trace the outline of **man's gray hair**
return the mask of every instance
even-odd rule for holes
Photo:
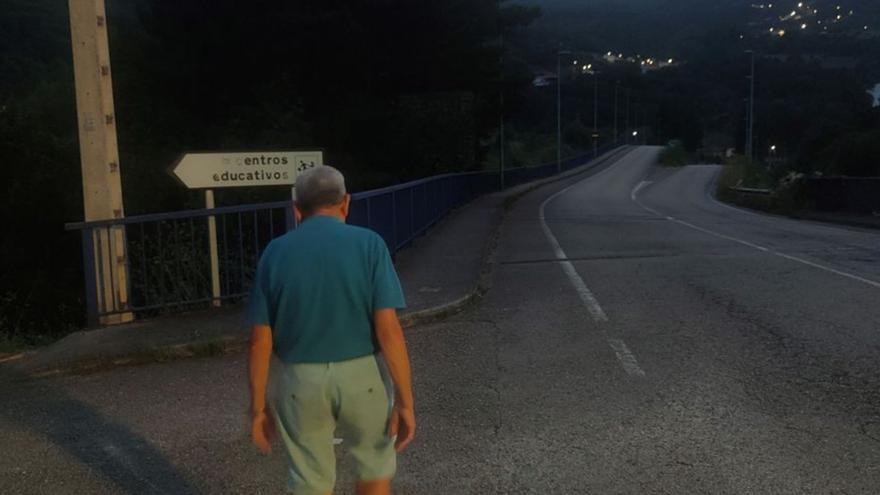
[[[334,206],[342,202],[346,193],[345,179],[340,171],[330,166],[321,165],[299,174],[295,183],[296,203],[299,209],[305,213],[310,213],[320,208]]]

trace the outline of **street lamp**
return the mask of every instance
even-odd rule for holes
[[[752,50],[748,50],[744,53],[750,54],[751,58],[751,74],[747,77],[750,81],[750,92],[748,112],[748,119],[746,137],[746,154],[750,161],[753,159],[754,133],[754,120],[755,76],[755,52]]]
[[[562,128],[561,119],[561,58],[566,55],[570,55],[571,51],[559,50],[557,52],[557,172],[561,172],[562,168],[561,163],[561,146],[562,142],[561,132]]]

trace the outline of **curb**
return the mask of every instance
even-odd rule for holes
[[[453,301],[400,316],[401,325],[406,329],[438,321],[461,312],[481,299],[491,288],[493,274],[496,266],[495,257],[509,212],[520,198],[546,185],[566,180],[590,171],[599,166],[631,152],[633,147],[623,146],[579,167],[561,174],[515,187],[506,192],[499,192],[503,197],[494,229],[484,248],[479,276],[475,287],[465,295]],[[222,337],[181,344],[140,349],[121,355],[89,358],[49,367],[28,370],[26,366],[19,366],[29,353],[27,352],[5,357],[0,363],[0,370],[7,362],[13,370],[37,378],[75,374],[88,374],[123,366],[158,363],[187,358],[226,355],[242,351],[247,348],[249,339],[238,337]]]

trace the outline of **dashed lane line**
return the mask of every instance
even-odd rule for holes
[[[552,247],[557,260],[572,285],[594,320],[602,330],[606,340],[626,373],[631,376],[644,377],[645,373],[639,365],[637,360],[622,339],[609,336],[605,323],[609,322],[609,318],[592,292],[577,271],[562,248],[556,237],[546,222],[545,213],[546,206],[554,200],[585,180],[600,176],[618,165],[614,164],[595,176],[586,178],[567,187],[547,198],[539,207],[539,217],[544,233]]]

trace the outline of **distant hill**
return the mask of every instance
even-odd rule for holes
[[[706,40],[742,39],[763,51],[821,53],[860,56],[869,64],[876,63],[875,51],[869,47],[880,43],[880,2],[873,0],[815,0],[811,1],[731,0],[520,0],[525,4],[542,6],[543,17],[535,26],[532,41],[538,44],[545,40],[560,40],[565,44],[599,52],[610,50],[632,53],[649,53],[656,56],[682,56],[700,49]]]

